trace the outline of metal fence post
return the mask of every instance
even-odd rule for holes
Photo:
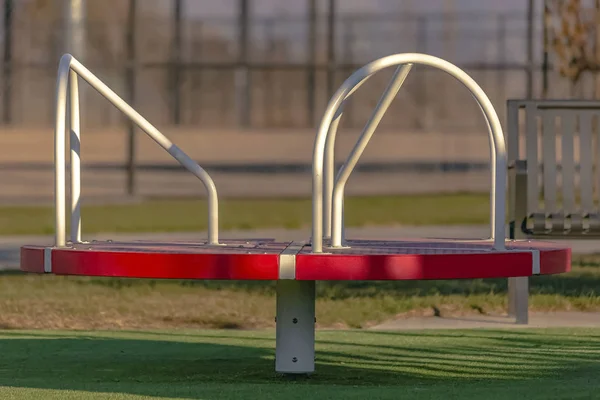
[[[307,105],[308,125],[312,128],[316,122],[315,96],[316,86],[316,70],[315,66],[316,60],[316,44],[317,36],[316,32],[317,28],[317,11],[316,0],[307,0],[309,4],[308,17],[307,52],[307,59],[308,63],[307,70]]]
[[[172,70],[172,101],[173,123],[178,126],[181,122],[181,72],[180,67],[181,63],[182,35],[182,0],[175,0],[173,27],[173,38],[174,36],[172,51],[173,62],[171,72]]]
[[[128,64],[126,70],[126,77],[127,99],[130,105],[135,109],[136,107],[136,72],[135,68],[136,62],[136,49],[135,45],[136,41],[136,22],[137,0],[129,0],[128,21],[126,42],[127,44],[127,56]],[[130,196],[135,194],[135,135],[136,125],[128,118],[127,163],[127,192]]]
[[[87,39],[86,34],[86,0],[66,0],[66,17],[65,19],[67,24],[66,29],[65,46],[68,51],[80,60],[85,61],[85,51]]]
[[[328,20],[327,27],[327,34],[328,36],[327,41],[328,45],[327,50],[327,97],[329,98],[333,95],[335,84],[336,62],[335,41],[336,19],[336,4],[335,0],[329,0]]]
[[[12,72],[11,67],[12,55],[13,7],[12,0],[5,0],[4,15],[4,43],[3,66],[3,86],[2,90],[3,94],[3,122],[7,124],[11,123],[12,112],[11,103],[12,99],[11,90],[11,86]]]
[[[526,91],[527,98],[533,98],[533,92],[534,56],[534,0],[528,0],[527,17],[527,36],[526,40],[527,46],[527,93]]]
[[[239,126],[246,128],[250,126],[250,76],[248,62],[249,48],[249,0],[239,0],[239,7],[238,24],[239,28],[238,37],[238,42],[240,47],[239,52],[238,67],[235,74],[236,99],[237,105]]]

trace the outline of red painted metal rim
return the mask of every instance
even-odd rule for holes
[[[462,242],[435,242],[423,240],[418,242],[390,242],[360,241],[350,250],[335,250],[328,254],[312,254],[309,246],[305,246],[295,257],[295,279],[300,280],[433,280],[513,277],[534,275],[533,268],[535,253],[539,259],[539,274],[555,274],[571,271],[571,250],[543,242],[525,242],[516,244],[507,252],[471,251],[461,250]],[[291,242],[268,241],[248,242],[248,248],[236,242],[234,247],[212,247],[189,243],[106,243],[81,246],[74,248],[47,248],[43,246],[22,246],[21,251],[21,270],[34,273],[44,273],[45,257],[50,257],[53,274],[91,276],[167,279],[228,280],[279,280],[279,255]],[[453,253],[408,254],[400,248],[415,244],[424,248],[452,244],[458,247]],[[474,247],[486,248],[481,242],[473,242]]]
[[[411,254],[389,255],[317,255],[301,254],[296,257],[296,279],[301,280],[434,280],[524,277],[533,275],[533,254],[529,252],[511,252],[496,254]],[[570,271],[571,259],[570,250],[565,249],[559,250],[540,251],[540,269],[539,274],[556,274]]]

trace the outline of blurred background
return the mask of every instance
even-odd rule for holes
[[[0,100],[0,201],[11,203],[50,201],[52,194],[52,168],[56,73],[60,55],[70,52],[215,176],[221,195],[232,197],[263,196],[308,196],[310,192],[310,160],[315,131],[330,96],[354,70],[377,57],[402,52],[420,52],[439,56],[461,67],[484,88],[504,123],[507,98],[594,97],[593,73],[572,79],[553,64],[553,51],[549,50],[549,27],[566,14],[540,0],[379,0],[375,1],[343,0],[93,0],[0,0],[3,12],[0,34],[2,57]],[[445,73],[417,65],[382,122],[348,188],[350,194],[379,195],[411,192],[486,191],[488,186],[488,145],[483,118],[467,90]],[[82,85],[84,197],[105,201],[143,196],[181,196],[202,194],[193,178],[186,175],[165,153],[135,131],[116,109],[94,91]],[[380,97],[392,71],[386,71],[369,80],[352,98],[340,125],[344,131],[335,154],[341,163]],[[566,1],[580,6],[580,15],[587,15],[579,1]],[[598,9],[598,2],[588,1],[585,6]]]
[[[506,100],[521,98],[600,98],[600,0],[12,0],[0,0],[0,272],[0,302],[0,328],[114,329],[167,328],[273,328],[274,282],[203,282],[33,276],[16,274],[23,243],[47,246],[55,229],[54,188],[54,135],[57,68],[62,55],[69,52],[210,173],[218,190],[220,238],[273,238],[287,241],[309,239],[311,223],[311,162],[316,131],[330,97],[352,72],[380,56],[415,51],[440,57],[464,69],[487,93],[506,129]],[[486,125],[476,102],[462,85],[444,72],[417,65],[412,70],[361,158],[345,189],[344,222],[348,238],[393,240],[418,237],[489,238],[490,147]],[[154,240],[166,243],[204,239],[208,221],[205,187],[80,78],[83,240]],[[505,316],[507,279],[450,281],[320,282],[317,289],[319,327],[368,328],[407,316]],[[573,240],[574,268],[569,274],[531,278],[530,311],[600,311],[600,260],[596,240]],[[334,150],[338,165],[348,156],[393,73],[393,67],[367,80],[346,104]],[[43,360],[56,360],[54,347],[44,345]],[[574,317],[558,314],[558,323],[572,323]],[[596,314],[581,317],[586,324],[600,320]],[[593,147],[600,143],[600,130],[594,129]],[[21,366],[22,350],[10,344]],[[45,365],[34,356],[31,366]]]

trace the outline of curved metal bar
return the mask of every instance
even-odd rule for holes
[[[66,245],[66,219],[65,215],[66,199],[66,193],[65,170],[66,166],[65,155],[66,137],[65,139],[66,125],[66,113],[68,82],[72,57],[69,55],[64,55],[60,60],[58,71],[56,98],[55,140],[54,157],[55,169],[55,246],[62,247]]]
[[[346,162],[338,173],[332,195],[332,231],[331,235],[332,243],[332,247],[342,247],[342,215],[343,204],[338,204],[339,210],[336,207],[336,199],[341,195],[343,203],[343,193],[344,186],[350,175],[384,115],[393,101],[409,73],[413,64],[406,64],[397,68],[389,84],[372,113],[359,138],[352,150]],[[334,143],[329,143],[333,147]]]
[[[504,246],[505,197],[496,193],[498,188],[504,190],[506,183],[506,175],[507,159],[504,138],[501,125],[498,117],[491,102],[485,93],[471,77],[459,68],[449,62],[433,56],[416,53],[407,53],[388,56],[369,63],[353,73],[340,87],[331,99],[325,112],[316,137],[313,152],[313,194],[312,249],[313,253],[321,253],[323,241],[323,163],[328,131],[337,110],[353,87],[366,77],[391,66],[411,63],[427,65],[441,69],[455,78],[470,90],[483,112],[489,129],[491,160],[491,176],[492,180],[490,193],[491,201],[491,238],[494,242],[494,248],[501,250]],[[343,189],[347,179],[338,179],[334,189],[333,214],[342,212],[343,198]],[[342,177],[350,174],[353,169],[345,165],[337,176]],[[341,230],[341,226],[333,229]]]
[[[324,238],[329,238],[331,235],[331,221],[332,197],[334,180],[335,160],[334,147],[325,145],[327,150],[324,156],[324,185],[323,196],[324,208],[323,212]],[[331,124],[329,130],[327,137],[327,143],[331,140],[335,140],[339,123],[343,114],[345,103],[342,103]]]
[[[71,70],[69,74],[69,92],[70,122],[69,126],[70,134],[70,140],[71,194],[71,227],[70,232],[72,243],[81,243],[81,182],[80,155],[81,145],[80,124],[79,103],[78,74]]]
[[[335,159],[334,146],[329,144],[335,142],[338,126],[344,111],[344,107],[345,103],[355,91],[359,89],[372,75],[368,75],[351,89],[344,99],[344,101],[338,109],[329,129],[326,144],[326,152],[324,156],[324,177],[325,177],[323,194],[324,208],[323,214],[324,234],[325,237],[331,237],[331,219],[332,197],[334,182]]]
[[[129,118],[182,165],[202,182],[208,193],[208,240],[210,244],[218,245],[218,198],[216,188],[210,175],[136,111],[85,67],[70,55],[66,54],[60,60],[58,76],[56,120],[55,131],[55,193],[56,215],[56,246],[65,246],[65,200],[66,196],[65,183],[65,133],[66,101],[69,75],[72,70],[89,84]]]

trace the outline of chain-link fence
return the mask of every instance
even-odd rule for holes
[[[313,19],[306,17],[250,18],[245,39],[240,36],[239,20],[235,18],[181,19],[176,25],[171,16],[139,15],[134,19],[88,20],[84,63],[120,94],[132,101],[137,109],[158,124],[196,125],[206,127],[304,128],[314,126],[322,113],[331,93],[355,68],[377,57],[397,52],[422,52],[440,56],[462,67],[482,86],[504,119],[504,103],[508,97],[527,97],[528,86],[539,87],[532,81],[527,58],[528,22],[525,13],[416,14],[355,15],[337,14],[333,36],[329,34],[328,16],[320,14]],[[2,102],[4,122],[14,125],[51,125],[53,119],[55,78],[58,59],[63,51],[63,29],[60,23],[33,21],[15,12],[10,27],[10,47],[6,41],[8,31],[4,25],[4,61],[1,78],[3,83]],[[410,76],[398,98],[382,122],[382,127],[429,131],[443,129],[470,131],[484,126],[479,110],[465,88],[441,72],[418,66]],[[373,78],[358,91],[350,103],[343,122],[347,126],[357,127],[363,125],[390,77],[391,71]],[[84,91],[83,121],[86,126],[93,126],[124,123],[119,113],[92,91]]]

